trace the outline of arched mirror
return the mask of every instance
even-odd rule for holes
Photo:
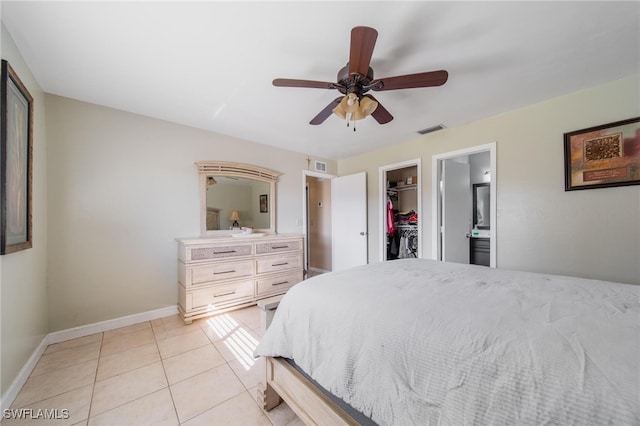
[[[280,174],[274,171],[246,164],[226,162],[200,161],[195,163],[198,168],[200,177],[201,223],[201,233],[202,237],[241,232],[242,228],[249,227],[258,232],[276,233],[275,218],[275,208],[276,182]]]

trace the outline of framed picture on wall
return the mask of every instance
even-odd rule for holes
[[[582,189],[599,188],[640,184],[640,117],[629,119],[575,131],[564,134],[565,185],[565,191]]]
[[[2,60],[0,90],[2,98],[0,109],[0,158],[2,162],[0,169],[0,202],[1,208],[0,251],[1,255],[32,248],[32,172],[33,150],[33,100],[26,88],[7,61]]]
[[[268,194],[263,194],[259,196],[259,199],[260,213],[267,213],[268,211]]]

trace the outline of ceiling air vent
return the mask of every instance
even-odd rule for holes
[[[327,163],[325,162],[315,161],[314,163],[315,167],[315,171],[322,172],[326,172],[327,170]]]
[[[434,126],[417,131],[417,133],[421,134],[422,135],[433,132],[441,130],[445,128],[446,127],[442,124],[439,124]]]

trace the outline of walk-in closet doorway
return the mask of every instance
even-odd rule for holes
[[[422,195],[421,158],[410,160],[379,167],[380,209],[380,240],[379,244],[380,250],[380,260],[384,261],[405,258],[422,258],[422,225],[423,221],[421,193]]]

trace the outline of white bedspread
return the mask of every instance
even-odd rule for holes
[[[256,351],[257,355],[290,357],[318,383],[381,425],[640,425],[640,286],[444,263],[420,259],[405,259],[368,265],[350,270],[317,276],[293,287],[282,300],[271,325]]]

